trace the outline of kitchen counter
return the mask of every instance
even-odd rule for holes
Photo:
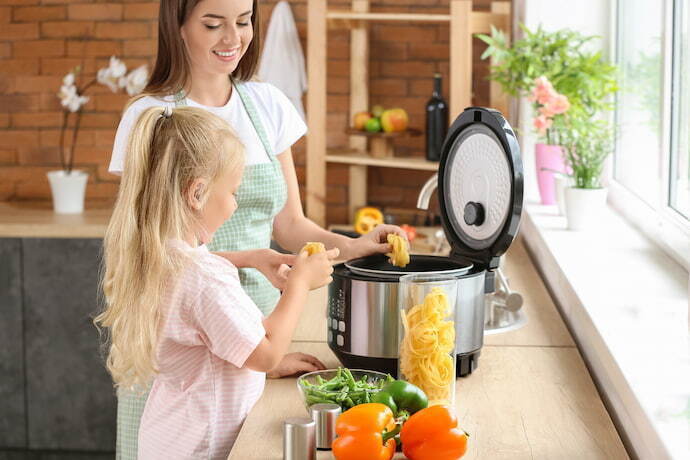
[[[513,289],[523,294],[528,323],[521,329],[485,337],[485,342],[477,370],[467,378],[458,379],[456,385],[456,408],[460,426],[470,434],[469,449],[464,458],[471,459],[573,458],[600,459],[625,459],[629,458],[573,340],[564,324],[520,240],[512,246],[505,258],[503,267]],[[295,377],[276,380],[267,380],[265,392],[247,418],[229,458],[233,460],[256,460],[282,459],[282,421],[291,416],[308,416],[296,386]],[[311,292],[290,350],[314,354],[329,367],[337,367],[338,361],[326,344],[325,319],[326,289]],[[319,451],[317,459],[332,459],[330,451]],[[400,453],[395,458],[404,458]]]
[[[0,202],[0,238],[103,238],[109,220],[112,212],[112,204],[102,203],[93,206],[88,203],[83,214],[56,214],[49,203],[21,202]]]

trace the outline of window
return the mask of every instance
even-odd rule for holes
[[[618,64],[620,71],[620,89],[617,99],[617,119],[618,133],[616,153],[614,159],[614,178],[647,203],[653,205],[658,202],[662,171],[660,167],[662,122],[660,114],[662,102],[662,79],[663,73],[662,58],[662,10],[660,2],[644,0],[624,0],[619,3],[618,14]]]
[[[671,147],[670,194],[670,207],[686,218],[690,220],[690,189],[689,185],[690,171],[690,29],[690,0],[676,1],[674,12],[674,36],[672,100],[674,108],[672,129],[673,137]]]
[[[690,270],[690,18],[690,0],[667,0],[658,2],[646,0],[618,0],[615,4],[615,53],[620,72],[620,88],[616,100],[616,116],[617,134],[610,202],[629,220],[655,241],[680,263]]]

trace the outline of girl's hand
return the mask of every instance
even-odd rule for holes
[[[380,253],[386,253],[391,252],[392,248],[387,242],[387,235],[392,233],[400,236],[408,241],[406,233],[399,226],[384,224],[379,224],[372,231],[360,237],[351,240],[348,253],[348,260]]]
[[[315,357],[304,353],[297,352],[295,353],[289,353],[285,355],[277,366],[267,373],[267,377],[276,379],[301,373],[309,372],[326,369],[325,365]]]
[[[334,260],[339,254],[339,248],[335,248],[309,256],[306,251],[301,251],[296,257],[296,261],[288,275],[288,284],[293,283],[304,283],[309,290],[313,290],[330,283],[332,279],[330,275],[333,271],[332,265]]]
[[[271,283],[275,287],[280,290],[284,290],[286,286],[289,269],[288,265],[294,265],[297,256],[290,254],[283,254],[271,249],[263,249],[257,251],[254,267],[262,273]]]

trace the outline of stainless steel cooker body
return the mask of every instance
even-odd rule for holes
[[[347,266],[340,264],[334,268],[333,281],[329,287],[327,318],[328,322],[328,345],[346,367],[373,369],[397,375],[399,329],[398,278],[380,278],[353,273]],[[484,317],[485,271],[481,269],[471,269],[463,274],[458,274],[458,291],[455,322],[456,334],[457,372],[460,377],[469,374],[476,367],[483,341]]]

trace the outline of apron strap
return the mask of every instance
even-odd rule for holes
[[[248,93],[247,92],[243,82],[235,82],[233,79],[233,85],[235,89],[237,89],[239,95],[253,125],[270,159],[273,159],[274,155],[273,149],[269,142],[262,123],[257,111]]]
[[[183,90],[180,90],[174,97],[174,101],[175,107],[178,107],[187,106],[186,100],[186,96]]]

